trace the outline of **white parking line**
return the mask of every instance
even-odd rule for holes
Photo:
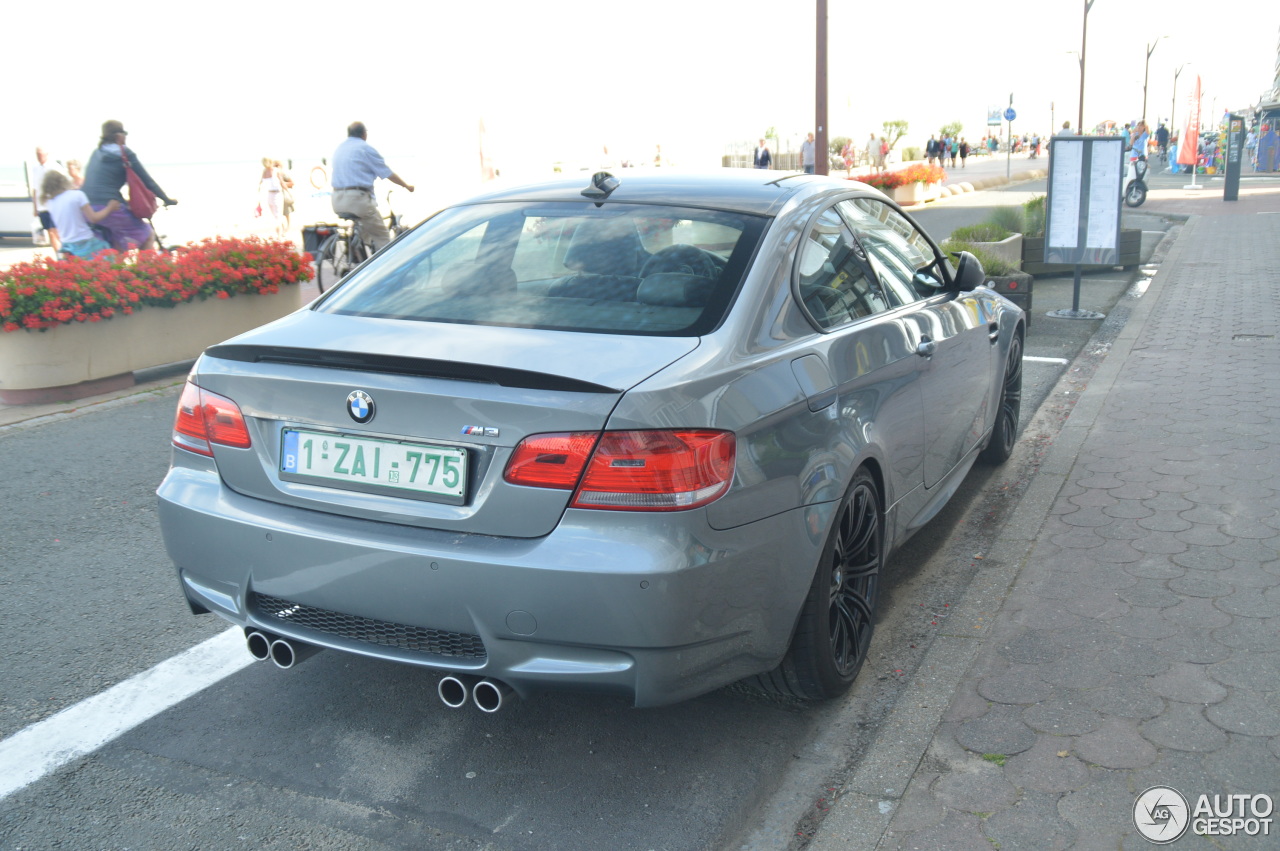
[[[0,800],[36,781],[61,766],[95,750],[142,723],[255,661],[246,649],[243,630],[234,627],[100,693],[77,703],[42,721],[27,727],[0,743]]]
[[[1067,365],[1070,361],[1067,359],[1062,358],[1044,357],[1024,355],[1023,360],[1026,362],[1049,363],[1063,365]]]

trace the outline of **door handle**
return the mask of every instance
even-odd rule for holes
[[[929,359],[936,351],[936,343],[928,337],[924,337],[917,345],[915,352],[918,355]]]
[[[989,340],[993,343],[997,343],[999,336],[999,325],[993,322],[988,325],[989,335]]]

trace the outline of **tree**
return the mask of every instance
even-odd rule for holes
[[[954,138],[959,136],[963,130],[963,123],[959,121],[952,121],[942,127],[940,131],[943,137]]]
[[[905,120],[894,120],[883,122],[884,136],[891,150],[896,144],[908,131],[908,122]]]

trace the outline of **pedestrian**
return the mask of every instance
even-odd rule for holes
[[[882,135],[879,139],[879,145],[877,150],[876,169],[882,172],[886,170],[887,158],[890,151],[890,146]]]
[[[961,137],[959,145],[959,153],[961,161],[961,167],[963,168],[967,167],[967,158],[970,153],[970,145],[964,137]]]
[[[873,173],[877,170],[877,164],[879,157],[879,143],[873,131],[870,135],[865,147],[865,152],[868,165]]]
[[[807,134],[807,140],[801,144],[801,160],[803,173],[808,174],[814,174],[816,161],[815,154],[815,137],[813,132]]]
[[[33,207],[33,215],[40,220],[40,225],[48,236],[50,246],[56,255],[60,248],[60,236],[54,221],[42,199],[42,186],[45,175],[51,170],[57,168],[57,163],[43,147],[35,147],[36,160],[29,167],[30,190]]]
[[[278,238],[283,234],[283,208],[282,185],[274,164],[274,160],[265,156],[261,161],[262,170],[258,187],[258,194],[259,198],[258,209],[259,214],[264,217],[273,230],[274,235]]]
[[[771,168],[771,154],[764,138],[761,138],[753,157],[753,167],[757,169],[767,169]]]
[[[1245,147],[1247,158],[1252,167],[1256,172],[1256,164],[1255,151],[1257,146],[1258,136],[1256,130],[1251,129],[1246,136]],[[1163,124],[1160,129],[1164,129]],[[1158,129],[1157,134],[1160,134]]]
[[[959,146],[958,140],[954,136],[950,139],[948,151],[951,167],[954,168],[958,154]]]
[[[938,149],[938,143],[935,136],[932,134],[926,144],[926,155],[928,164],[933,165]]]
[[[1168,156],[1168,147],[1170,135],[1169,130],[1163,122],[1160,122],[1156,132],[1156,138],[1158,149],[1162,162],[1167,162]]]
[[[334,213],[354,218],[358,221],[365,239],[376,251],[391,241],[390,233],[378,209],[373,182],[379,178],[387,179],[413,193],[414,186],[406,182],[388,167],[380,153],[367,142],[367,127],[361,122],[357,121],[348,126],[348,138],[338,146],[333,157],[332,180],[333,189],[332,206]]]
[[[95,210],[82,190],[75,188],[68,177],[55,169],[47,168],[44,173],[40,189],[41,199],[62,238],[61,252],[79,257],[87,258],[110,249],[110,245],[99,237],[91,228],[90,223],[97,223],[108,217],[121,206],[119,201],[112,199],[100,210]]]
[[[851,172],[856,156],[855,149],[852,140],[848,139],[842,149],[841,154],[846,170],[846,177],[851,177]]]
[[[988,138],[988,151],[993,155],[997,152],[999,143],[997,138],[993,135]]]
[[[67,172],[67,176],[70,180],[74,188],[78,189],[82,188],[84,181],[82,166],[78,159],[70,159],[66,161]]]
[[[175,205],[177,201],[167,196],[146,170],[134,151],[125,144],[128,134],[119,120],[107,120],[103,125],[98,147],[91,154],[86,169],[83,190],[94,210],[101,211],[114,199],[120,205],[99,223],[109,233],[112,246],[121,252],[137,248],[152,249],[156,246],[155,234],[151,225],[138,219],[129,208],[121,191],[127,180],[123,157],[128,157],[131,168],[148,188],[166,205]]]
[[[286,232],[291,229],[291,216],[295,208],[294,189],[295,183],[291,176],[284,168],[280,160],[274,160],[274,166],[282,187],[282,213]]]

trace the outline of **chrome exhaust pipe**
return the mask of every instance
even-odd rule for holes
[[[464,674],[455,674],[442,677],[438,684],[437,692],[441,700],[447,707],[456,709],[465,706],[478,679]]]
[[[512,687],[503,682],[486,678],[475,685],[472,691],[473,701],[478,708],[487,713],[496,713],[501,709],[508,697],[514,693]]]
[[[248,629],[246,632],[246,642],[247,648],[253,658],[259,661],[265,661],[272,657],[270,648],[272,637],[258,630]]]
[[[279,638],[272,641],[270,645],[270,656],[273,662],[281,669],[288,669],[294,667],[309,658],[321,649],[316,646]]]

